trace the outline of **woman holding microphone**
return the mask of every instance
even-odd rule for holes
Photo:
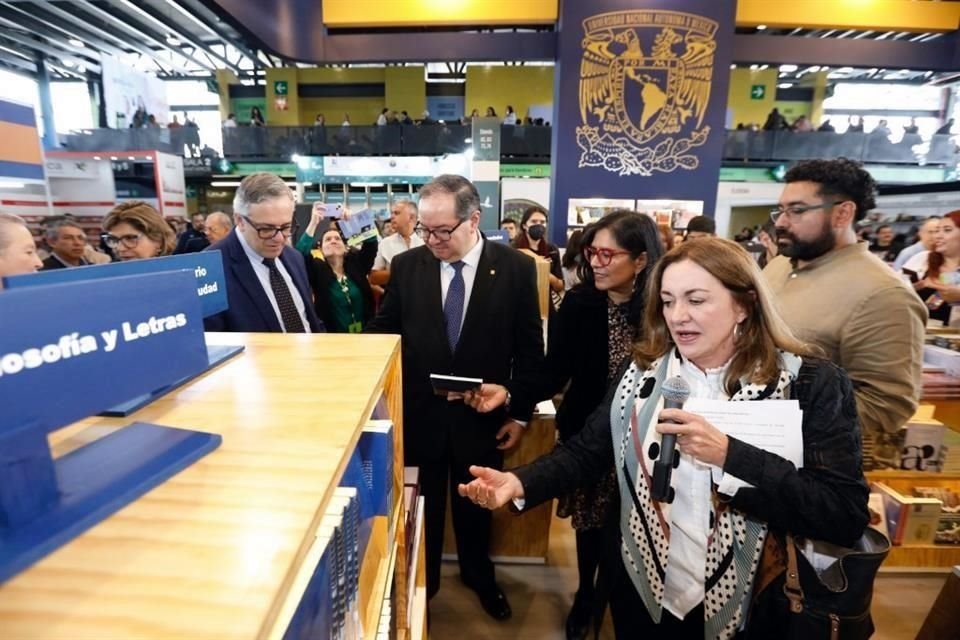
[[[774,605],[777,586],[784,583],[785,566],[767,559],[783,556],[764,552],[768,543],[775,550],[786,534],[850,547],[866,528],[868,490],[862,475],[859,429],[851,384],[844,371],[816,356],[790,333],[775,307],[758,267],[746,251],[732,241],[712,238],[685,242],[662,258],[651,274],[640,339],[621,377],[578,434],[546,456],[509,473],[473,466],[474,481],[459,486],[460,494],[491,510],[512,502],[522,510],[596,481],[612,465],[616,470],[619,504],[612,526],[617,538],[615,557],[604,558],[601,569],[611,589],[610,603],[616,638],[766,638],[779,636],[791,612]],[[663,382],[677,376],[687,383],[691,397],[735,401],[796,399],[802,412],[803,467],[720,431],[703,417],[678,409],[664,409]],[[655,463],[667,434],[675,435],[680,459],[672,474],[673,501],[654,499]],[[464,399],[481,412],[501,404],[506,395],[491,384]],[[775,577],[759,574],[762,558]]]

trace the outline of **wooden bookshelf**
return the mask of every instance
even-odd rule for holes
[[[50,435],[55,458],[137,421],[221,433],[224,442],[217,450],[0,586],[0,627],[3,638],[30,639],[123,638],[257,639],[282,637],[303,593],[303,575],[315,566],[317,530],[362,432],[381,396],[394,425],[394,513],[401,513],[403,467],[400,344],[397,336],[284,335],[278,334],[207,334],[208,344],[245,344],[245,353],[126,418],[89,418]],[[391,584],[395,593],[406,593],[405,519],[396,516],[392,532],[384,515],[375,524],[361,570],[360,611],[367,637],[376,631],[384,598]],[[397,631],[409,628],[405,609],[395,609]]]

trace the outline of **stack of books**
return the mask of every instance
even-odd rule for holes
[[[876,482],[871,485],[871,492],[879,493],[882,497],[887,530],[892,544],[906,546],[919,546],[933,544],[938,528],[943,502],[934,498],[906,496],[898,492],[881,482]]]
[[[941,472],[948,474],[960,474],[960,432],[948,428],[944,433],[942,442],[941,451],[940,468]]]
[[[938,544],[960,544],[960,493],[947,488],[939,487],[925,487],[919,486],[913,488],[913,494],[918,497],[929,498],[940,500],[942,505],[939,522],[936,533],[934,542]]]

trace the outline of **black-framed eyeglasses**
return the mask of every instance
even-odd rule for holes
[[[814,205],[792,205],[785,207],[775,207],[770,210],[770,215],[771,219],[775,224],[785,213],[791,221],[795,216],[799,216],[809,211],[821,209],[825,210],[846,201],[841,201],[826,201],[822,203]]]
[[[450,229],[430,229],[420,224],[417,225],[414,230],[421,239],[425,242],[429,242],[431,235],[441,242],[449,242],[453,233],[467,220],[460,220],[457,224]]]
[[[285,238],[291,237],[294,232],[294,227],[293,223],[283,225],[279,227],[271,225],[259,225],[255,223],[246,215],[240,215],[257,233],[259,238],[263,240],[268,240],[273,239],[279,232]]]
[[[122,244],[125,248],[132,249],[136,248],[143,233],[128,234],[121,236],[116,236],[105,232],[101,237],[106,245],[111,249],[115,249]]]
[[[610,265],[615,257],[619,255],[629,255],[631,252],[624,250],[614,250],[606,248],[598,248],[591,246],[586,246],[583,250],[584,259],[590,264],[595,257],[598,266],[602,267],[606,267]]]

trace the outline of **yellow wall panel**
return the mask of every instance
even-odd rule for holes
[[[223,69],[217,69],[215,73],[219,97],[219,109],[221,122],[227,119],[230,112],[230,105],[229,86],[232,84],[237,84],[239,81],[236,75],[231,71]]]
[[[752,26],[765,25],[769,27],[820,29],[838,28],[847,29],[912,31],[919,32],[942,32],[956,30],[960,24],[960,3],[898,0],[737,0],[736,22],[737,26]]]
[[[373,125],[384,106],[382,98],[376,97],[329,97],[327,98],[300,98],[299,103],[299,109],[301,116],[301,125],[312,125],[318,113],[322,113],[325,117],[328,126],[339,126],[343,121],[345,114],[349,114],[352,125],[361,126]]]
[[[298,69],[298,77],[301,84],[340,84],[363,83],[383,83],[385,78],[385,68],[380,66],[375,68],[320,68]]]
[[[426,106],[425,69],[421,65],[411,67],[386,67],[385,72],[385,107],[395,110],[399,113],[403,110],[407,111],[411,118],[418,119]]]
[[[506,112],[506,105],[512,105],[519,117],[526,117],[528,108],[532,105],[552,105],[553,98],[554,67],[522,66],[493,66],[485,67],[471,66],[466,69],[465,115],[469,116],[473,109],[478,109],[482,117],[487,107],[493,106],[501,120]]]
[[[756,123],[762,126],[771,110],[774,106],[778,76],[778,72],[776,68],[755,71],[737,68],[731,71],[727,106],[732,114],[732,126],[742,123],[746,125]],[[757,100],[751,98],[751,90],[754,85],[762,85],[764,89],[764,98]]]
[[[358,27],[417,26],[523,24],[551,24],[557,21],[559,0],[323,0],[323,23],[331,27]]]

